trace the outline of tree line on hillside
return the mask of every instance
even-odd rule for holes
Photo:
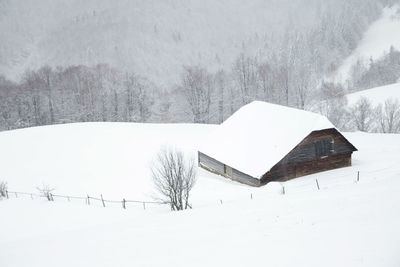
[[[185,66],[181,74],[181,82],[170,91],[162,91],[146,78],[132,73],[122,72],[103,64],[92,67],[80,66],[74,66],[63,68],[59,67],[55,69],[45,66],[36,71],[27,71],[20,83],[13,83],[4,78],[0,78],[0,129],[5,130],[25,127],[74,122],[102,121],[151,122],[183,122],[206,123],[220,123],[242,106],[254,100],[261,100],[301,108],[307,108],[312,100],[331,96],[315,90],[315,86],[303,80],[305,76],[299,75],[283,66],[258,61],[252,58],[241,55],[236,61],[230,73],[220,70],[213,73],[204,68],[197,66]]]
[[[356,91],[372,88],[384,85],[395,83],[400,80],[400,51],[391,46],[388,52],[383,55],[382,57],[377,60],[370,58],[368,64],[366,64],[362,61],[358,61],[352,68],[351,73],[351,78],[349,86],[349,90]]]
[[[106,65],[100,65],[93,67],[77,66],[53,69],[49,67],[44,67],[36,71],[30,71],[26,73],[22,82],[17,84],[8,81],[4,77],[0,79],[0,91],[2,100],[0,104],[0,125],[3,130],[34,126],[73,122],[102,121],[152,122],[165,122],[221,123],[240,107],[254,100],[259,100],[311,110],[325,115],[337,127],[344,130],[379,131],[379,127],[368,127],[362,116],[371,119],[373,114],[382,114],[373,118],[383,121],[382,116],[393,110],[394,116],[391,124],[396,125],[398,104],[395,100],[380,107],[374,107],[366,100],[347,109],[346,91],[342,86],[331,83],[322,83],[318,89],[300,83],[293,88],[284,87],[288,82],[288,72],[282,67],[274,67],[265,62],[259,62],[252,58],[247,58],[241,55],[237,60],[230,74],[221,70],[214,73],[198,66],[186,66],[183,71],[180,84],[170,91],[161,92],[146,78],[130,73],[120,72]],[[399,132],[398,126],[385,128],[381,122],[381,132]]]
[[[349,112],[351,115],[353,129],[356,130],[367,132],[394,133],[400,133],[400,101],[397,99],[393,99],[389,98],[383,103],[377,105],[373,105],[371,101],[365,97],[361,97],[350,109]]]
[[[146,79],[130,73],[123,74],[118,72],[106,65],[98,65],[94,67],[76,66],[52,69],[46,66],[36,71],[27,71],[20,83],[15,84],[0,77],[1,111],[1,129],[8,129],[60,123],[94,121],[135,121],[144,122],[148,120],[154,97],[154,86]]]
[[[325,77],[335,72],[342,61],[354,50],[371,21],[379,17],[382,6],[394,2],[387,0],[355,0],[347,1],[316,2],[314,6],[316,13],[310,27],[301,27],[289,21],[281,35],[267,38],[264,49],[250,53],[247,48],[235,58],[232,65],[228,68],[216,70],[199,64],[185,65],[179,71],[181,79],[175,84],[168,87],[161,87],[143,74],[123,71],[105,64],[99,64],[95,66],[66,66],[53,68],[45,65],[37,70],[27,70],[19,82],[12,82],[0,75],[0,130],[61,123],[94,121],[169,122],[220,123],[242,106],[254,100],[259,100],[319,112],[328,117],[339,129],[350,129],[354,128],[345,111],[346,103],[346,89],[341,85],[323,82]],[[353,88],[358,90],[368,85],[381,85],[394,79],[398,70],[399,52],[392,49],[382,61],[372,62],[369,70],[356,69],[352,70]],[[391,71],[385,71],[387,78],[371,73],[380,73],[390,67]],[[244,41],[243,48],[248,45]]]

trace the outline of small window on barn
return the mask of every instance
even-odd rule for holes
[[[315,142],[314,141],[315,149],[315,153],[317,157],[325,157],[333,153],[334,152],[334,148],[333,147],[334,143],[333,139],[327,138],[326,139],[322,139]]]

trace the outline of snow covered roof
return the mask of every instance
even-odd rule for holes
[[[315,113],[259,101],[255,101],[242,107],[218,127],[215,131],[211,133],[208,139],[200,148],[201,152],[219,161],[255,178],[259,178],[267,172],[307,136],[313,131],[327,129],[336,127],[325,117]]]

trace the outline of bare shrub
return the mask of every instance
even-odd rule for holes
[[[170,203],[171,210],[181,210],[191,208],[189,201],[190,192],[196,181],[196,173],[195,164],[193,159],[185,160],[184,155],[181,151],[173,150],[175,149],[162,149],[158,154],[157,161],[151,168],[153,181],[157,191],[160,193],[162,202]]]
[[[50,187],[50,186],[46,184],[42,184],[42,186],[41,187],[37,187],[37,189],[39,192],[40,196],[47,198],[48,201],[54,201],[52,194],[52,193],[55,189]]]
[[[363,97],[362,96],[351,108],[351,115],[353,118],[354,124],[357,129],[357,130],[361,131],[368,132],[372,130],[375,118],[374,117],[374,113],[373,108],[371,103],[367,98]]]
[[[384,106],[380,105],[377,107],[377,111],[376,111],[378,119],[379,124],[382,132],[385,133],[399,133],[400,131],[400,102],[396,99],[389,99],[385,101]]]
[[[2,181],[1,183],[0,181],[0,198],[6,197],[7,196],[7,192],[8,188],[7,182]]]
[[[345,91],[341,85],[330,83],[324,83],[321,87],[321,102],[317,107],[316,111],[325,116],[340,130],[347,130],[349,127],[349,122],[351,122],[350,114],[346,111],[345,107],[347,106],[347,98],[345,94]]]

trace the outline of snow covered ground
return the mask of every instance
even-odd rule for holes
[[[260,188],[252,188],[200,170],[192,201],[194,209],[181,212],[171,212],[164,208],[149,207],[145,210],[133,205],[124,211],[119,204],[103,208],[99,203],[89,206],[79,200],[69,202],[58,199],[52,203],[41,199],[19,198],[0,201],[0,266],[175,266],[400,266],[400,196],[398,192],[400,188],[400,136],[387,134],[345,133],[346,137],[360,150],[353,155],[353,166],[311,175],[284,183],[286,194],[282,195],[281,184],[272,183]],[[119,123],[81,123],[24,129],[0,133],[0,180],[8,181],[10,190],[34,192],[35,187],[45,182],[55,187],[57,193],[79,195],[88,193],[113,198],[150,199],[154,193],[149,175],[149,166],[160,146],[167,144],[181,148],[189,154],[195,155],[196,148],[216,126],[209,125],[174,124],[170,125]],[[317,191],[315,179],[319,181],[322,190]],[[357,171],[360,171],[360,181],[356,183]]]
[[[392,84],[384,86],[378,87],[349,94],[347,96],[348,103],[350,106],[354,104],[362,97],[369,99],[374,106],[381,104],[384,104],[386,100],[391,98],[394,99],[398,99],[400,102],[400,83],[394,83],[396,84]]]
[[[374,60],[381,58],[385,53],[389,52],[391,46],[397,49],[400,49],[400,34],[393,34],[399,32],[400,26],[400,6],[394,4],[394,6],[385,8],[380,19],[371,24],[369,28],[365,33],[362,39],[355,50],[353,52],[343,63],[339,68],[333,80],[340,83],[345,83],[349,78],[352,66],[359,60],[367,65],[371,57]]]

